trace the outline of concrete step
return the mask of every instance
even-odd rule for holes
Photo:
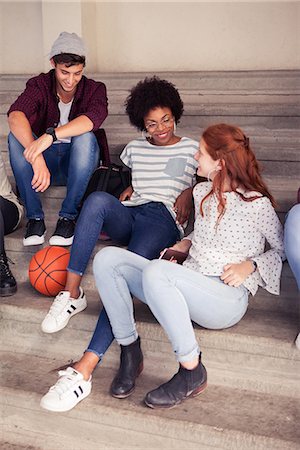
[[[263,161],[273,161],[296,162],[300,162],[300,151],[299,147],[300,133],[299,129],[275,129],[244,127],[245,133],[250,137],[250,141],[258,160]],[[131,140],[139,137],[139,133],[127,124],[124,117],[124,123],[114,128],[107,128],[105,127],[111,154],[112,155],[119,155],[127,143]],[[194,138],[198,142],[202,131],[199,127],[191,127],[187,129],[178,129],[179,134]],[[8,163],[7,146],[7,136],[0,136],[0,147],[4,158]]]
[[[185,106],[185,115],[203,115],[207,116],[216,115],[241,115],[246,116],[250,115],[269,116],[300,116],[300,96],[291,91],[279,93],[275,92],[258,93],[250,90],[244,91],[216,91],[198,90],[191,88],[186,90],[181,91],[181,97]],[[120,115],[124,114],[124,104],[128,94],[128,89],[124,90],[112,91],[109,88],[107,94],[109,101],[109,115]],[[2,91],[0,94],[0,114],[6,114],[10,106],[15,100],[17,96],[15,91]]]
[[[259,116],[259,104],[256,111],[255,111],[250,115],[242,115],[242,113],[237,114],[233,111],[227,111],[223,114],[219,112],[215,114],[208,115],[204,114],[197,115],[184,115],[180,122],[180,130],[182,135],[184,130],[188,136],[191,137],[199,138],[201,131],[210,125],[217,123],[227,123],[237,125],[243,128],[250,126],[252,127],[261,126],[272,129],[299,129],[300,125],[300,117],[291,115],[292,116]],[[118,134],[123,127],[128,132],[130,125],[127,118],[122,114],[118,115],[109,115],[105,120],[102,127],[106,129],[110,134],[116,129]],[[7,136],[9,131],[6,114],[2,114],[0,117],[0,136],[2,135]],[[188,134],[189,129],[199,130],[195,136]],[[132,127],[132,137],[136,136],[136,131]],[[125,144],[130,140],[126,139]]]
[[[20,352],[2,352],[3,371],[2,404],[9,413],[3,416],[4,431],[3,436],[5,440],[14,439],[12,432],[25,433],[27,442],[37,445],[47,448],[51,440],[52,448],[87,448],[102,448],[101,443],[110,442],[111,448],[117,448],[113,445],[125,438],[126,448],[168,448],[172,444],[179,449],[183,444],[189,448],[245,449],[296,449],[299,436],[299,429],[297,425],[297,409],[299,405],[299,398],[281,393],[271,394],[239,388],[232,381],[230,385],[215,383],[218,371],[225,379],[227,374],[223,366],[215,367],[208,361],[204,361],[207,367],[209,379],[209,386],[201,396],[189,401],[175,409],[163,411],[154,411],[144,406],[142,402],[144,394],[169,378],[176,370],[176,364],[165,360],[166,354],[145,350],[145,366],[144,371],[138,380],[136,390],[130,398],[122,401],[109,397],[108,390],[118,364],[118,350],[112,348],[113,357],[107,358],[93,376],[93,393],[73,410],[67,413],[55,414],[40,410],[39,399],[56,380],[56,374],[51,371],[60,364],[59,358],[53,358],[47,354],[37,357]],[[242,371],[250,386],[251,378],[255,378],[250,363],[247,370]],[[256,374],[263,379],[264,368],[257,369]],[[283,377],[277,376],[277,382],[279,387]],[[86,440],[85,446],[81,447],[82,439]],[[264,374],[273,372],[267,368]],[[294,388],[292,392],[298,392],[294,382]],[[226,363],[230,370],[230,363]],[[285,376],[288,370],[281,375]]]
[[[169,80],[176,85],[179,90],[186,89],[198,89],[226,91],[251,90],[256,92],[267,91],[273,91],[278,93],[285,92],[299,92],[300,88],[300,70],[271,70],[267,71],[219,71],[171,72],[147,73],[143,72],[127,73],[87,72],[86,75],[91,78],[105,83],[109,90],[129,89],[146,77],[157,75],[161,78]],[[23,90],[28,79],[37,74],[26,74],[22,75],[10,74],[4,74],[0,76],[0,91],[12,90],[18,92]]]
[[[88,342],[94,329],[101,307],[98,293],[94,287],[83,284],[88,300],[88,308],[82,313],[71,319],[67,327],[59,333],[44,336],[40,329],[40,325],[51,305],[53,299],[41,295],[32,288],[27,281],[19,282],[19,288],[17,294],[11,297],[2,298],[0,306],[2,321],[2,331],[3,341],[13,349],[15,337],[18,337],[20,348],[34,354],[45,351],[48,346],[52,346],[46,352],[65,352],[65,346],[69,346],[69,357],[73,357],[72,349],[76,338],[81,344],[81,352]],[[294,347],[294,340],[299,330],[299,319],[297,313],[293,312],[274,309],[270,310],[256,309],[250,307],[241,322],[230,329],[222,330],[206,330],[198,326],[194,327],[201,346],[215,349],[219,352],[228,351],[259,355],[263,357],[277,357],[293,360],[300,359],[300,354]],[[155,342],[155,347],[158,351],[168,341],[162,329],[156,322],[146,305],[136,300],[136,318],[141,335],[145,338]]]
[[[265,181],[275,199],[277,204],[276,209],[277,213],[286,213],[296,202],[296,198],[299,185],[299,179],[292,169],[289,177],[278,176],[272,175],[264,176]],[[58,212],[60,209],[62,201],[65,195],[65,187],[59,187],[51,186],[48,190],[41,194],[42,203],[47,219],[50,214],[50,220],[56,220]],[[14,180],[10,171],[10,178],[13,186],[15,186]],[[294,166],[299,165],[296,162]],[[278,165],[280,169],[280,164],[278,164]]]

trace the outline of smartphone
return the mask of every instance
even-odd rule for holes
[[[164,250],[159,259],[164,259],[169,260],[173,257],[177,262],[178,264],[182,264],[186,259],[188,255],[188,253],[183,253],[185,252],[178,251],[168,248]]]

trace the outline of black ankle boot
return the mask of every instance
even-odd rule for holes
[[[4,253],[0,253],[0,296],[9,296],[14,294],[17,290],[17,284],[15,279],[11,272],[8,264],[8,260],[6,256],[5,251]]]
[[[181,402],[189,397],[194,397],[201,393],[206,388],[207,382],[207,373],[204,366],[201,362],[201,353],[199,359],[199,363],[197,367],[191,370],[188,370],[180,366],[179,371],[167,382],[147,394],[144,400],[147,406],[154,408],[171,408],[181,403]]]
[[[126,346],[121,345],[120,366],[118,372],[113,381],[111,385],[110,392],[113,397],[120,398],[126,398],[134,391],[135,387],[135,379],[139,376],[143,369],[143,355],[140,346],[140,339],[138,336],[138,339],[130,345]]]

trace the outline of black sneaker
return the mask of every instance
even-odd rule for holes
[[[54,233],[50,239],[49,242],[50,245],[65,246],[73,245],[72,244],[74,235],[75,225],[75,221],[64,217],[61,217],[57,222],[56,228]]]
[[[15,279],[11,272],[8,264],[8,260],[5,254],[6,253],[0,253],[0,295],[1,297],[13,295],[17,290],[17,284]]]
[[[45,239],[46,229],[45,224],[43,219],[31,219],[27,222],[26,226],[26,230],[25,235],[23,241],[23,245],[26,246],[38,245],[43,244]]]

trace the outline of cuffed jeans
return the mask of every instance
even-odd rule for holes
[[[293,273],[296,279],[298,286],[299,291],[300,289],[300,203],[291,208],[287,216],[284,229],[284,243],[286,255],[290,266]]]
[[[110,320],[114,335],[120,345],[128,345],[135,341],[137,337],[133,308],[132,294],[148,305],[154,315],[167,333],[178,361],[185,362],[194,359],[200,353],[191,320],[201,326],[212,329],[228,328],[239,322],[246,312],[248,304],[248,290],[244,287],[231,287],[222,282],[218,277],[205,276],[182,266],[163,260],[150,261],[140,256],[119,248],[109,247],[98,252],[94,260],[93,267],[97,288]]]
[[[48,149],[43,152],[44,159],[51,175],[51,184],[56,185],[67,185],[67,193],[58,216],[67,218],[72,220],[76,218],[78,214],[78,207],[87,187],[90,178],[98,163],[100,150],[95,135],[91,132],[90,132],[71,138],[71,143],[59,143],[51,145]],[[27,162],[23,154],[24,148],[11,132],[8,137],[8,143],[10,155],[10,161],[21,197],[26,209],[26,214],[28,219],[43,219],[44,215],[39,193],[35,192],[31,185],[33,174],[33,170],[31,164]]]
[[[83,275],[100,234],[102,230],[106,231],[111,238],[121,244],[128,246],[128,250],[149,259],[157,258],[161,250],[174,244],[179,239],[180,234],[175,222],[164,204],[157,202],[150,202],[143,205],[132,207],[125,206],[116,198],[106,192],[94,192],[87,198],[77,221],[68,270],[79,275]],[[100,358],[104,355],[114,338],[105,309],[103,309],[99,317],[94,334],[86,351],[92,351]]]

